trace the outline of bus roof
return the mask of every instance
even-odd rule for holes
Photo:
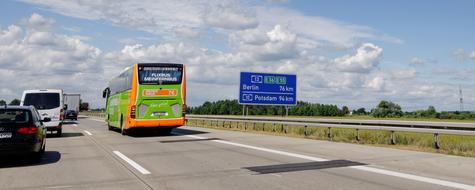
[[[183,64],[175,63],[136,63],[139,65],[149,65],[156,66],[154,65],[159,66],[183,66]]]

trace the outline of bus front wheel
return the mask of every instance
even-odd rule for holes
[[[110,124],[109,119],[109,114],[107,117],[107,126],[109,131],[113,130],[113,128]]]

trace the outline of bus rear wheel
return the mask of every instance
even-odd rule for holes
[[[120,124],[121,128],[120,127],[121,131],[122,136],[123,135],[127,135],[127,129],[124,129],[123,122],[123,117],[121,116]]]
[[[159,128],[158,132],[162,135],[170,135],[174,127],[169,127],[165,128]]]
[[[125,136],[126,134],[127,136],[127,130],[122,128],[121,130],[121,134]]]

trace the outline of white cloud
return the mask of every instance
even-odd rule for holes
[[[28,26],[34,29],[47,30],[53,29],[52,28],[55,23],[56,22],[52,19],[48,19],[43,17],[43,16],[36,13],[33,13],[28,20]]]
[[[364,86],[367,87],[371,88],[371,89],[379,91],[383,89],[385,84],[385,82],[384,78],[380,76],[375,76],[377,77],[371,78],[366,81],[365,82]]]
[[[15,25],[11,25],[8,30],[2,32],[0,48],[0,71],[1,75],[0,82],[1,99],[7,99],[20,98],[22,91],[26,89],[43,88],[62,88],[69,92],[76,92],[84,94],[84,97],[94,99],[93,92],[105,84],[102,77],[102,67],[99,61],[101,50],[86,43],[79,39],[69,36],[58,34],[52,31],[38,31],[41,30],[52,29],[49,24],[55,23],[50,19],[44,19],[41,15],[33,14],[29,19],[32,25],[26,25],[23,29]],[[20,31],[25,30],[24,34]]]
[[[355,55],[347,55],[334,59],[334,63],[336,68],[342,71],[347,72],[363,73],[367,73],[374,69],[379,63],[379,61],[382,55],[383,49],[373,44],[369,43],[365,43],[358,48]]]
[[[421,58],[415,57],[411,59],[410,63],[416,65],[422,65],[427,63],[427,60]]]
[[[297,36],[293,33],[279,25],[275,25],[274,28],[268,31],[263,31],[258,29],[254,29],[242,31],[237,32],[230,35],[230,41],[233,48],[237,51],[245,56],[253,59],[259,61],[276,61],[295,58],[299,56],[301,50],[298,49],[297,44]]]
[[[14,43],[14,41],[18,40],[18,39],[22,33],[22,29],[19,27],[15,25],[12,25],[8,27],[7,30],[4,30],[0,31],[0,45],[5,44],[9,44]]]
[[[415,57],[410,60],[410,64],[415,65],[423,65],[432,63],[436,63],[439,61],[432,59],[427,59],[416,57]]]
[[[205,22],[213,26],[225,29],[243,29],[254,28],[259,24],[252,9],[247,9],[235,3],[228,3],[226,4],[219,4],[215,6],[212,6],[208,12],[204,17]]]
[[[458,49],[456,50],[452,53],[456,60],[457,58],[457,60],[462,62],[464,61],[466,56],[465,54],[465,50],[463,49]]]
[[[408,79],[412,79],[416,77],[417,75],[417,71],[416,69],[411,67],[412,68],[391,68],[391,72],[389,74],[390,77],[394,80]]]
[[[273,7],[257,7],[257,17],[261,23],[261,27],[268,28],[278,24],[284,25],[299,36],[306,39],[327,44],[334,47],[341,48],[346,48],[351,47],[365,39],[369,39],[387,41],[395,43],[402,43],[402,40],[396,38],[385,34],[379,34],[371,28],[366,26],[356,25],[343,22],[323,17],[302,15],[304,14],[297,11],[285,8]]]
[[[473,51],[469,52],[465,52],[465,50],[463,49],[458,49],[453,52],[453,55],[457,60],[462,62],[470,59],[475,59],[475,48]]]
[[[266,0],[266,2],[271,3],[286,3],[290,1],[291,0]]]
[[[161,35],[165,38],[171,38],[182,34],[186,37],[199,37],[198,32],[208,29],[211,25],[211,29],[243,29],[256,27],[258,23],[252,8],[247,8],[243,2],[228,0],[223,1],[215,0],[210,1],[206,0],[189,1],[185,0],[169,1],[163,0],[159,1],[155,0],[133,1],[95,1],[91,0],[79,1],[43,0],[26,0],[27,2],[43,6],[55,12],[72,17],[94,20],[104,20],[116,25],[123,26],[148,32]]]
[[[180,37],[181,36],[189,38],[199,38],[202,34],[202,33],[199,28],[181,27],[175,27],[174,30],[175,33],[179,35],[176,36]]]
[[[104,20],[110,23],[160,35],[163,39],[174,40],[181,35],[188,38],[196,38],[203,37],[203,33],[211,31],[227,35],[231,31],[258,28],[262,30],[269,30],[276,25],[280,25],[299,36],[300,40],[310,42],[314,44],[323,44],[335,48],[349,48],[363,41],[376,40],[402,44],[402,40],[387,34],[380,33],[367,26],[351,24],[323,17],[305,15],[297,11],[287,8],[271,6],[266,7],[261,3],[251,3],[246,1],[224,0],[203,0],[189,1],[183,0],[169,1],[163,0],[125,1],[97,1],[87,0],[83,1],[35,0],[25,0],[30,3],[40,5],[60,14],[80,18],[94,20]]]

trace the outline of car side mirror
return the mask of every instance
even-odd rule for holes
[[[51,120],[51,118],[47,117],[44,118],[40,121],[45,122],[50,122]]]

